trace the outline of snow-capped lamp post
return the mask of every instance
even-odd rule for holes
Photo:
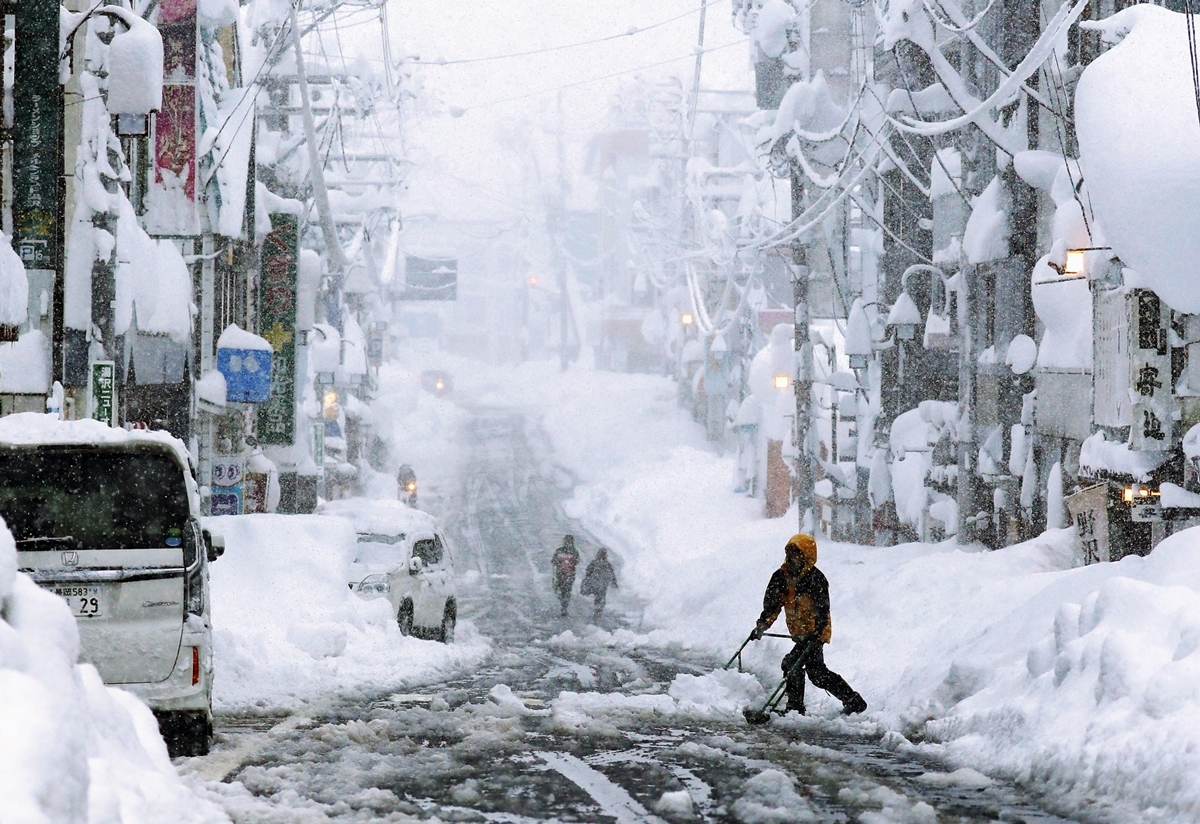
[[[867,369],[871,357],[874,351],[874,341],[870,323],[862,298],[856,298],[852,306],[848,317],[845,337],[844,352],[848,356],[850,368],[856,370]]]

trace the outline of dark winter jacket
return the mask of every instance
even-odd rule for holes
[[[557,585],[565,584],[569,586],[574,582],[576,571],[580,558],[579,552],[572,543],[565,543],[557,549],[552,557],[551,561],[555,574],[555,581]]]
[[[786,563],[773,573],[765,592],[763,610],[758,621],[758,627],[767,628],[775,622],[781,610],[785,612],[785,619],[790,635],[801,637],[817,634],[822,643],[829,643],[831,639],[830,605],[827,579],[816,566],[816,543],[809,535],[796,535],[789,542],[789,546],[795,544],[803,553],[805,564],[799,576],[793,577],[788,571]]]
[[[585,595],[603,595],[610,586],[617,588],[617,582],[613,566],[604,556],[598,555],[588,566],[581,584],[580,592]]]

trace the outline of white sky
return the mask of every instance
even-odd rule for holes
[[[648,77],[679,76],[685,92],[691,89],[701,0],[537,0],[490,2],[475,0],[392,0],[388,8],[393,51],[447,64],[418,67],[433,104],[407,127],[412,159],[417,163],[410,188],[409,210],[437,211],[448,217],[518,217],[537,194],[531,157],[537,155],[543,179],[555,175],[556,94],[562,89],[564,137],[567,143],[569,173],[580,176],[587,141],[604,126],[613,92],[638,73]],[[705,47],[717,49],[703,55],[702,88],[743,89],[754,87],[746,37],[732,26],[729,0],[710,0],[706,14]],[[455,64],[450,61],[557,47],[616,35],[606,42],[514,58]],[[587,187],[576,185],[573,207],[586,207]],[[449,116],[452,108],[467,109],[459,118]],[[621,37],[634,26],[644,31]]]

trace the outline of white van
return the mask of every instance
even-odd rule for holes
[[[81,642],[81,659],[95,666],[106,683],[134,692],[153,709],[172,756],[206,754],[212,734],[212,652],[207,563],[221,554],[198,524],[199,497],[184,445],[166,433],[114,429],[95,421],[58,421],[46,415],[27,413],[0,418],[0,513],[16,540],[19,567],[40,585],[64,598],[76,618]]]
[[[364,598],[387,598],[403,634],[453,643],[457,621],[457,601],[452,561],[446,540],[434,516],[391,500],[345,499],[326,503],[321,513],[345,517],[354,524],[357,541],[350,563],[348,583],[352,591]]]

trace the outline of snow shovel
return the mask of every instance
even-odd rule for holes
[[[727,670],[732,666],[735,660],[739,662],[739,672],[741,668],[740,658],[741,654],[744,649],[753,638],[754,633],[752,632],[729,660],[721,669]],[[787,634],[765,632],[762,637],[775,637],[788,639],[794,642],[800,640],[796,637]]]
[[[803,665],[810,651],[815,640],[809,640],[802,653],[791,666],[778,686],[771,694],[760,709],[744,708],[743,714],[747,722],[752,725],[759,725],[766,724],[770,719],[770,714],[782,700],[788,682],[797,669]]]

